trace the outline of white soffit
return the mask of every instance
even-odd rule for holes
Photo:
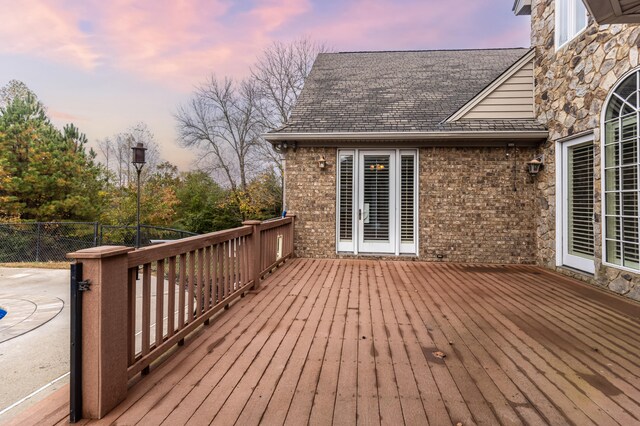
[[[593,16],[596,22],[601,25],[608,24],[640,23],[640,0],[583,0],[591,16]]]
[[[513,11],[516,16],[526,15],[530,15],[531,13],[531,0],[516,0],[514,3],[513,7]]]

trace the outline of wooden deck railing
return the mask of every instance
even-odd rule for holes
[[[125,397],[128,381],[140,373],[147,373],[151,364],[176,345],[182,344],[187,336],[251,288],[258,285],[262,277],[293,254],[294,217],[288,217],[267,221],[245,221],[242,227],[184,239],[134,251],[126,247],[104,246],[80,251],[67,255],[84,265],[84,279],[91,282],[91,290],[85,294],[83,310],[82,371],[83,417],[88,418],[100,418]]]
[[[261,235],[260,240],[261,244],[260,273],[262,277],[273,268],[287,258],[289,254],[293,252],[293,217],[288,217],[283,219],[267,221],[261,224]]]

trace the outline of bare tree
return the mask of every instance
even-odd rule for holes
[[[330,51],[325,44],[315,42],[306,36],[289,43],[285,43],[276,41],[259,56],[251,71],[259,92],[259,109],[261,118],[266,129],[271,130],[279,128],[287,123],[313,65],[318,54]],[[275,152],[270,144],[265,141],[260,148],[261,154],[273,164],[280,177],[280,184],[284,192],[284,160],[279,153]]]
[[[268,129],[275,129],[287,123],[293,108],[302,90],[305,81],[310,72],[318,53],[328,52],[328,48],[324,44],[315,42],[306,36],[289,43],[285,43],[276,41],[259,56],[251,71],[259,92],[260,108],[261,115]]]
[[[13,79],[9,81],[6,85],[0,88],[0,108],[4,108],[11,103],[14,99],[18,98],[23,99],[31,98],[33,102],[38,102],[38,99],[34,92],[26,86],[26,84],[21,81]]]
[[[197,88],[193,97],[187,105],[179,107],[175,116],[181,143],[188,147],[198,147],[204,150],[202,159],[208,161],[212,172],[220,172],[234,193],[238,190],[246,191],[248,180],[260,170],[260,163],[257,149],[262,140],[260,136],[264,129],[257,107],[257,94],[256,82],[252,79],[235,82],[228,77],[221,81],[212,75],[207,82]]]
[[[115,184],[121,187],[127,186],[135,178],[136,174],[135,169],[132,164],[132,152],[131,148],[140,142],[144,143],[146,150],[146,166],[142,169],[141,176],[141,181],[144,182],[147,178],[155,169],[161,160],[158,144],[155,141],[153,134],[145,123],[140,122],[132,126],[124,132],[120,133],[108,138],[98,141],[98,145],[99,157],[107,169],[114,175],[116,180]]]

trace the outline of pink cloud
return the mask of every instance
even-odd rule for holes
[[[493,43],[511,45],[502,41],[504,34],[490,34],[493,26],[486,10],[497,10],[494,0],[455,0],[445,1],[405,0],[356,0],[324,4],[320,1],[304,0],[257,0],[239,2],[235,0],[120,0],[31,0],[17,7],[8,0],[0,0],[0,7],[11,11],[11,19],[5,19],[0,27],[0,52],[37,56],[89,70],[112,70],[159,82],[172,88],[187,91],[211,73],[241,77],[248,74],[250,66],[263,49],[275,39],[288,40],[304,34],[339,50],[421,49],[439,47],[476,47]],[[517,38],[520,30],[510,29]]]
[[[80,31],[75,25],[76,18],[72,11],[62,11],[55,2],[37,1],[24,2],[18,5],[14,1],[1,0],[0,6],[3,10],[12,12],[5,14],[0,27],[0,39],[4,40],[0,46],[0,51],[8,53],[27,53],[42,57],[56,58],[89,70],[95,66],[98,55],[91,47],[90,37]]]
[[[136,74],[140,77],[166,82],[174,87],[191,88],[195,79],[201,79],[211,72],[221,74],[246,75],[250,64],[262,49],[271,42],[270,32],[276,30],[310,9],[309,0],[257,0],[250,9],[232,13],[233,0],[152,0],[132,2],[128,0],[90,1],[71,3],[65,0],[33,0],[18,8],[9,6],[8,0],[0,0],[0,6],[17,11],[8,24],[0,25],[0,35],[4,41],[0,48],[0,52],[34,55],[57,61],[75,64],[87,70],[107,68]]]
[[[47,111],[48,116],[54,121],[67,123],[72,122],[76,123],[86,121],[88,118],[80,116],[61,111],[48,108]]]

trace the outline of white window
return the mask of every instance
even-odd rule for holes
[[[556,8],[555,17],[556,15],[555,38],[556,49],[560,47],[575,37],[579,33],[587,27],[587,12],[582,0],[556,0],[555,4]]]
[[[604,224],[604,263],[640,271],[639,246],[640,218],[638,204],[640,187],[638,181],[640,164],[638,154],[640,147],[640,141],[638,137],[639,76],[640,72],[636,71],[620,83],[610,96],[604,115],[604,204],[603,208]]]

